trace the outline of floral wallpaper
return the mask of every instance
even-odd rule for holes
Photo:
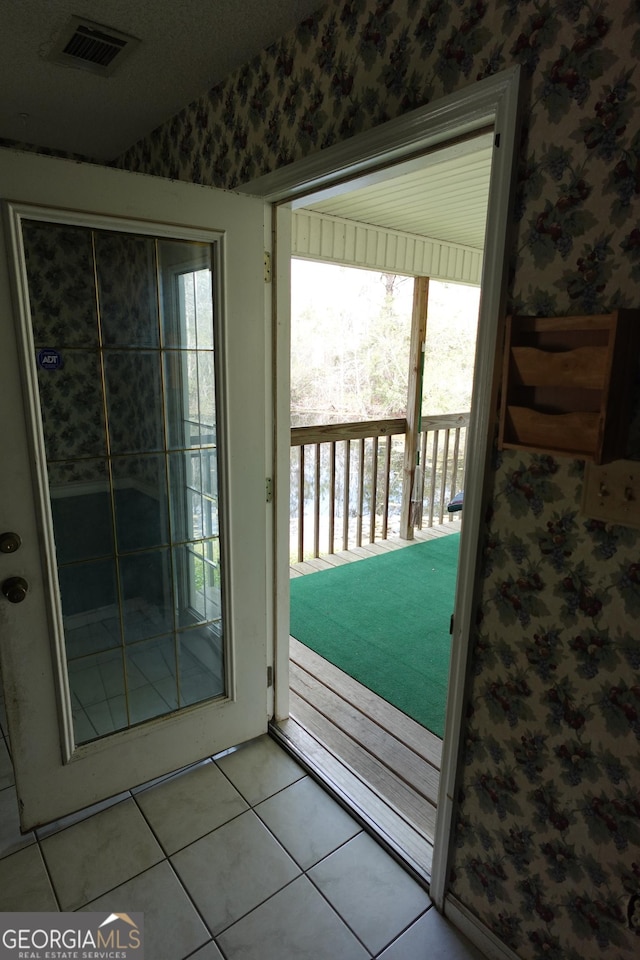
[[[564,458],[506,452],[496,457],[492,501],[485,532],[484,576],[465,733],[466,752],[458,809],[451,891],[521,957],[560,960],[604,957],[622,960],[638,955],[640,924],[640,535],[637,530],[590,521],[580,513],[583,463]],[[117,162],[125,168],[229,188],[358,133],[512,65],[521,64],[529,85],[515,213],[516,231],[508,293],[512,310],[543,315],[591,313],[640,304],[640,249],[638,198],[640,191],[640,1],[631,0],[336,0],[152,133]]]
[[[97,348],[98,332],[93,271],[93,251],[90,231],[81,227],[23,220],[23,238],[26,264],[29,277],[29,289],[34,341],[36,347]]]

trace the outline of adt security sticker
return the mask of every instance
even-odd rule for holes
[[[58,370],[63,368],[63,359],[60,353],[56,349],[47,348],[38,351],[37,358],[38,366],[44,370]]]

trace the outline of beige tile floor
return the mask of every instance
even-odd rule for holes
[[[144,912],[146,960],[372,960],[480,960],[480,954],[435,911],[426,892],[319,786],[268,736],[153,784],[136,788],[90,810],[23,836],[19,834],[9,746],[5,726],[0,729],[0,910]]]

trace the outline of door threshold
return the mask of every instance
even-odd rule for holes
[[[270,725],[269,732],[308,772],[315,780],[361,824],[364,830],[375,838],[420,884],[428,889],[430,884],[433,849],[433,843],[416,830],[406,819],[320,741],[313,736],[296,719],[290,718]]]

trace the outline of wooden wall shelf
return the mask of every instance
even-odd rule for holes
[[[640,310],[621,309],[605,315],[548,318],[513,316],[507,318],[500,417],[499,446],[569,456],[601,463],[624,458],[631,410],[632,392],[640,358]]]

